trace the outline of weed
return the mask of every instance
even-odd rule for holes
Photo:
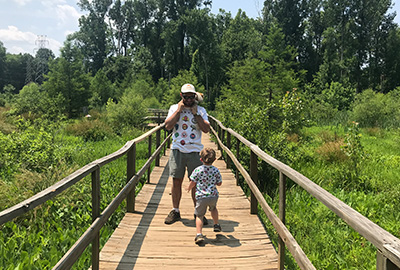
[[[338,141],[329,141],[323,144],[323,145],[316,149],[316,152],[319,156],[321,160],[328,162],[343,162],[347,160],[348,158],[342,149],[344,145],[344,143],[342,139]]]

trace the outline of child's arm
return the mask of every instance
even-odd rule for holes
[[[216,185],[219,186],[223,185],[222,184],[222,177],[220,171],[217,169],[216,177],[217,181]]]
[[[196,186],[196,182],[195,182],[191,180],[189,185],[186,189],[187,193],[188,192]]]

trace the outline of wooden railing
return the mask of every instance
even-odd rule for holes
[[[147,182],[150,182],[151,164],[155,160],[155,166],[159,166],[160,158],[160,153],[162,149],[166,150],[166,146],[169,142],[171,135],[167,135],[163,123],[139,137],[126,143],[123,147],[111,154],[90,163],[71,174],[55,184],[30,198],[12,207],[0,212],[0,225],[13,219],[27,212],[53,198],[85,177],[91,174],[92,188],[92,224],[54,267],[53,269],[70,269],[82,254],[89,244],[92,244],[92,269],[99,269],[100,230],[125,198],[127,199],[127,212],[135,212],[135,188],[137,183],[146,172],[148,173]],[[102,212],[100,208],[100,169],[105,165],[127,154],[127,183],[118,194]],[[145,140],[148,139],[148,159],[140,170],[136,173],[136,144]],[[156,149],[152,154],[152,135],[156,132]],[[164,128],[164,140],[161,144],[161,132]]]
[[[278,261],[279,269],[284,269],[285,246],[289,250],[301,269],[316,269],[312,264],[285,225],[286,179],[288,177],[325,205],[370,242],[377,248],[377,261],[376,270],[400,270],[400,240],[365,217],[298,172],[267,154],[258,147],[231,129],[225,127],[216,118],[209,116],[212,131],[217,139],[220,150],[226,153],[227,159],[227,167],[230,168],[232,163],[236,166],[236,179],[239,179],[238,175],[240,171],[251,191],[251,214],[257,214],[259,204],[279,235],[278,248]],[[122,148],[107,156],[90,163],[48,188],[28,199],[12,207],[0,212],[0,225],[22,215],[56,196],[90,174],[92,182],[92,224],[62,258],[53,269],[69,269],[77,261],[89,244],[92,244],[92,269],[99,269],[100,230],[125,198],[127,201],[127,212],[135,212],[135,186],[147,170],[149,183],[152,161],[159,167],[160,152],[164,147],[164,152],[171,136],[166,134],[165,124],[161,124],[139,137],[126,143]],[[100,204],[100,169],[105,165],[127,154],[127,183],[124,187],[106,208],[101,213]],[[259,158],[279,171],[279,218],[266,202],[263,195],[257,187],[258,181],[257,163]],[[141,169],[136,173],[136,144],[148,139],[148,159]],[[250,157],[250,174],[246,171],[240,162],[239,152],[241,143],[251,150]],[[152,136],[156,132],[156,150],[152,153]],[[232,151],[232,136],[236,138],[236,157]],[[164,128],[164,140],[161,144],[161,132]]]
[[[220,121],[209,115],[210,122],[212,126],[212,131],[215,135],[218,141],[219,149],[226,153],[227,157],[227,167],[229,168],[232,162],[235,164],[236,168],[242,175],[251,190],[251,214],[257,214],[259,204],[279,235],[278,246],[278,265],[280,270],[284,269],[285,246],[289,250],[301,269],[315,269],[315,268],[300,247],[285,225],[286,191],[286,179],[289,178],[300,186],[310,194],[325,205],[347,223],[351,227],[371,243],[377,248],[377,260],[376,269],[381,270],[400,270],[400,240],[350,207],[297,171],[270,156],[263,151],[256,145],[252,143],[231,129],[224,127]],[[257,166],[258,158],[267,163],[271,166],[279,171],[279,218],[266,202],[262,194],[257,187],[258,181],[258,176]],[[248,173],[240,163],[239,151],[241,143],[251,149],[250,158],[250,173]],[[236,137],[236,157],[231,150],[232,146],[231,137]],[[239,179],[237,174],[236,179]]]
[[[164,122],[166,117],[168,113],[168,110],[162,109],[148,109],[149,114],[153,114],[149,116],[147,116],[143,119],[146,121],[150,121],[154,123],[154,122],[158,124],[159,125]]]

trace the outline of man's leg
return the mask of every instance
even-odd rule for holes
[[[171,190],[172,195],[171,193],[173,208],[174,208],[168,215],[165,219],[164,223],[167,224],[172,224],[177,221],[181,219],[180,214],[179,212],[175,211],[175,209],[179,209],[180,202],[182,194],[182,186],[183,178],[173,178],[173,182]]]
[[[173,208],[174,208],[178,209],[179,207],[182,194],[182,188],[183,178],[173,178],[173,183],[171,191],[172,195],[172,200]]]
[[[172,204],[174,209],[169,213],[165,220],[165,224],[171,224],[181,219],[179,211],[179,207],[182,194],[182,184],[185,170],[184,164],[182,164],[182,154],[177,150],[175,149],[171,151],[169,162],[170,171],[170,175],[172,178],[173,183],[172,184],[171,190]]]

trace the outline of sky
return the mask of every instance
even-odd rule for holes
[[[52,51],[57,57],[59,54],[59,50],[62,46],[68,34],[79,31],[78,18],[84,14],[77,5],[78,0],[0,0],[0,40],[6,48],[7,52],[12,54],[27,53],[34,55],[40,46],[44,46]],[[212,7],[211,12],[218,15],[220,7],[235,16],[239,8],[246,12],[247,16],[255,18],[260,16],[264,0],[212,0]],[[395,22],[400,24],[400,0],[394,0],[394,10],[399,15],[395,17]]]

